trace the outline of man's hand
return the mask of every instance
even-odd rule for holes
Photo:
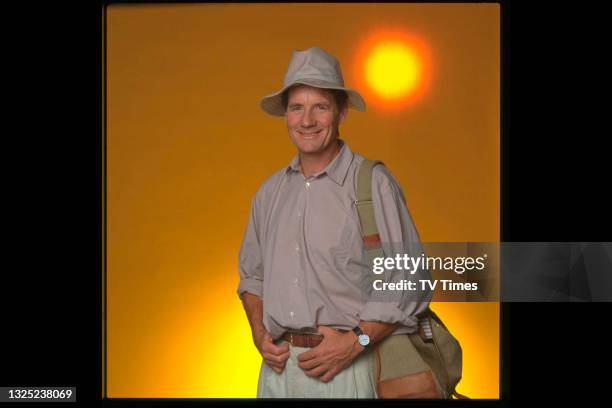
[[[289,345],[286,343],[280,346],[276,346],[273,342],[272,337],[265,328],[263,321],[263,302],[259,296],[244,291],[241,297],[244,308],[251,327],[253,340],[265,363],[272,369],[279,374],[283,371],[286,362],[289,357]]]
[[[272,337],[267,331],[263,330],[253,335],[254,342],[264,361],[269,367],[279,374],[284,370],[286,362],[290,355],[288,343],[283,343],[282,345],[278,346],[274,344]]]
[[[308,376],[317,377],[323,382],[327,382],[331,380],[340,372],[349,365],[364,348],[358,343],[357,338],[354,332],[350,331],[343,333],[326,326],[319,326],[318,330],[324,337],[319,345],[303,353],[298,356],[298,365]]]

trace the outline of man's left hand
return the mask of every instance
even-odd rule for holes
[[[319,345],[309,350],[298,355],[298,365],[308,376],[317,377],[323,382],[328,382],[351,363],[360,352],[365,348],[359,344],[355,333],[351,331],[345,332],[340,332],[332,328],[325,326],[318,326],[318,332],[323,334],[324,338]]]

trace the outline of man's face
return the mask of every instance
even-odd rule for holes
[[[343,121],[347,113],[348,107],[339,112],[332,93],[326,90],[304,85],[299,85],[289,89],[287,110],[285,116],[289,135],[300,153],[316,155],[332,148],[338,136],[337,132],[338,124]]]

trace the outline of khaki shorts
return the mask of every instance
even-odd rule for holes
[[[376,398],[376,386],[374,376],[374,355],[371,350],[363,352],[349,366],[339,373],[330,381],[326,383],[321,382],[318,378],[308,377],[298,365],[298,355],[310,349],[290,345],[290,356],[282,373],[278,374],[269,367],[262,361],[258,383],[257,398]]]

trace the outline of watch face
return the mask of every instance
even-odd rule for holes
[[[365,347],[366,346],[369,344],[370,340],[369,336],[366,334],[362,334],[358,336],[358,340],[360,344],[361,345]]]

